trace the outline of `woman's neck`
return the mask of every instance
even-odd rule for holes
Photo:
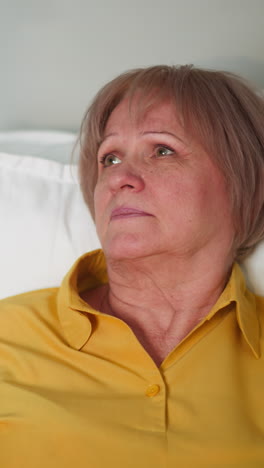
[[[128,324],[140,342],[158,366],[175,346],[183,340],[209,312],[221,294],[229,278],[233,261],[233,255],[221,255],[217,258],[216,252],[210,256],[192,256],[188,262],[186,258],[178,258],[172,254],[168,255],[159,255],[148,258],[133,260],[117,260],[108,259],[107,264],[108,268],[109,284],[105,285],[93,290],[89,290],[82,294],[82,298],[94,308],[104,313],[118,317]]]
[[[102,311],[115,316],[125,321],[131,328],[143,346],[149,353],[156,363],[160,363],[165,357],[209,312],[221,294],[231,273],[232,259],[227,259],[216,262],[215,261],[185,262],[170,255],[165,258],[158,256],[142,260],[120,261],[108,261],[109,286],[105,290],[101,306]]]

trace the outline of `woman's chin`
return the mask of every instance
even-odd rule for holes
[[[147,255],[150,249],[146,237],[144,240],[143,236],[140,236],[132,234],[125,234],[121,235],[118,235],[113,238],[102,241],[102,245],[105,256],[109,259],[117,260],[128,259],[133,259],[142,257]]]

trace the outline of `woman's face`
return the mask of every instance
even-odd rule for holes
[[[98,179],[95,190],[95,218],[98,234],[106,256],[113,259],[136,258],[159,254],[191,255],[202,249],[222,248],[224,254],[229,251],[233,241],[233,226],[229,199],[224,178],[207,153],[185,133],[177,118],[174,107],[167,101],[153,106],[140,119],[129,106],[129,102],[125,98],[112,112],[106,126],[103,141],[98,152]]]

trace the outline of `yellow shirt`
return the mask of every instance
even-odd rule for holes
[[[78,293],[108,281],[102,251],[96,251],[80,258],[65,278],[61,287],[31,292],[1,301],[0,306],[0,468],[70,468],[74,467],[101,468],[141,468],[230,467],[249,468],[264,467],[264,365],[262,352],[264,299],[255,296],[247,290],[239,266],[235,265],[228,285],[209,314],[167,357],[158,369],[128,326],[121,320],[93,310],[79,297]]]

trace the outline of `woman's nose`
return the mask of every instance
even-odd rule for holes
[[[123,162],[116,166],[111,172],[111,175],[109,175],[109,186],[111,191],[114,192],[125,189],[136,192],[142,191],[145,185],[144,179],[141,173],[133,168],[130,164]]]

